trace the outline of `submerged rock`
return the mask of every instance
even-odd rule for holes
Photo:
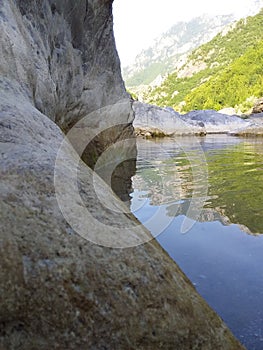
[[[81,143],[93,131],[95,136],[108,119],[122,124],[98,138],[87,152],[100,154],[104,147],[123,137],[132,137],[132,110],[122,82],[112,31],[111,1],[78,1],[64,1],[2,0],[0,6],[1,48],[0,63],[1,73],[0,86],[1,192],[0,213],[0,348],[25,350],[42,349],[201,349],[243,349],[239,343],[216,314],[197,293],[190,282],[177,266],[155,241],[148,242],[151,234],[139,224],[96,173],[80,160]],[[61,129],[68,132],[79,120],[82,132],[65,137]],[[98,109],[123,99],[124,103],[120,109],[110,108],[102,112]],[[125,152],[133,152],[133,141]],[[73,223],[67,219],[73,212]],[[58,199],[59,190],[64,202]],[[72,190],[78,188],[78,197]],[[128,249],[116,249],[116,247],[131,247]]]

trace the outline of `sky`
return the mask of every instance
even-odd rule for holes
[[[113,6],[115,39],[122,65],[122,67],[132,63],[138,53],[145,48],[150,46],[154,39],[167,30],[178,21],[185,21],[203,14],[225,14],[234,13],[240,17],[246,12],[253,0],[219,0],[215,1],[211,0],[163,0],[159,1],[155,0],[114,0]]]

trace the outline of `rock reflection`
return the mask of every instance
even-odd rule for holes
[[[243,231],[253,234],[263,233],[263,222],[262,218],[263,210],[262,204],[263,192],[263,139],[244,139],[222,135],[215,135],[198,138],[206,158],[206,164],[199,163],[198,169],[201,173],[208,169],[208,190],[203,209],[199,217],[198,222],[220,221],[223,225],[238,224]],[[137,171],[133,179],[133,186],[142,198],[148,198],[151,206],[166,206],[167,217],[186,215],[193,196],[193,191],[195,186],[194,200],[198,200],[198,195],[202,196],[202,179],[196,184],[193,180],[193,165],[189,159],[189,151],[192,157],[195,155],[195,141],[191,138],[183,137],[179,142],[172,139],[165,139],[156,141],[144,140],[138,140],[137,145],[138,150]]]

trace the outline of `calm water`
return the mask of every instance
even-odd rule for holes
[[[232,331],[249,350],[263,350],[263,174],[263,138],[245,139],[221,135],[196,138],[187,138],[165,139],[157,141],[138,140],[137,172],[133,179],[133,188],[131,208],[136,217],[149,228],[151,232],[191,280],[197,290],[223,319]]]

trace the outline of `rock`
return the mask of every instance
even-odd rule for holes
[[[259,122],[263,120],[263,112],[259,112],[261,113],[251,114],[249,117],[249,118],[251,121],[255,121]]]
[[[44,0],[39,3],[32,0],[1,1],[1,49],[0,66],[2,83],[6,89],[13,89],[15,95],[21,94],[27,97],[40,112],[46,115],[60,127],[64,132],[68,132],[77,121],[86,116],[85,123],[87,128],[93,129],[98,126],[97,116],[101,108],[114,104],[123,99],[129,100],[129,96],[125,90],[119,67],[120,63],[117,53],[113,34],[112,1],[107,1],[104,7],[97,1],[80,0],[77,7],[71,1],[55,0]],[[132,125],[133,115],[131,107],[127,102],[127,108],[122,108],[118,114],[109,115],[111,108],[108,109],[107,121],[111,121],[98,136],[93,138],[89,146],[83,150],[82,159],[93,168],[98,158],[109,145],[119,140],[134,137]],[[115,176],[123,177],[122,181],[125,185],[129,180],[126,173],[119,173]],[[129,151],[134,159],[136,155],[135,140]],[[130,165],[129,176],[135,168],[133,160]]]
[[[111,1],[78,1],[64,1],[2,0],[0,9],[1,25],[0,60],[1,75],[0,114],[1,193],[0,212],[0,348],[25,350],[42,349],[194,349],[243,349],[216,314],[197,293],[193,286],[177,266],[155,241],[148,242],[151,238],[149,232],[141,226],[100,177],[79,158],[85,142],[109,125],[113,126],[107,135],[100,135],[86,152],[96,151],[95,159],[106,146],[127,136],[132,139],[124,153],[133,154],[132,123],[133,113],[123,85],[112,32]],[[130,249],[116,249],[124,246]],[[62,130],[68,132],[66,138]]]
[[[231,116],[236,115],[237,115],[236,109],[231,107],[227,107],[229,108],[224,108],[218,111],[218,113],[219,113]]]
[[[191,121],[195,121],[201,123],[203,123],[207,134],[216,133],[229,133],[242,128],[244,129],[250,126],[251,122],[243,119],[236,116],[229,116],[225,114],[220,113],[213,110],[205,110],[201,111],[192,111],[180,117],[187,123]]]
[[[246,128],[243,128],[239,130],[233,131],[232,134],[238,136],[263,136],[263,112],[261,113],[259,113],[253,114],[249,116],[250,126]]]
[[[0,345],[5,349],[80,349],[127,349],[131,345],[139,349],[155,348],[174,349],[180,345],[180,349],[189,349],[204,343],[206,349],[238,349],[242,348],[219,318],[196,292],[189,281],[155,241],[143,245],[138,243],[149,239],[149,233],[140,226],[136,230],[136,221],[124,212],[120,213],[107,209],[114,203],[116,208],[120,205],[108,187],[98,179],[97,195],[94,191],[94,175],[91,169],[82,163],[79,169],[78,182],[83,201],[81,205],[98,220],[98,224],[87,223],[87,234],[98,239],[110,234],[112,246],[124,244],[139,245],[129,249],[113,249],[94,244],[75,232],[65,220],[58,206],[54,185],[54,165],[59,147],[64,137],[59,128],[48,118],[35,109],[29,101],[15,99],[12,92],[1,94],[0,104],[2,109],[1,120],[5,126],[1,125],[1,153],[4,157],[1,162],[1,193],[0,214],[1,218],[0,239],[1,260],[0,265],[0,322],[1,326]],[[69,151],[62,155],[64,160],[58,169],[66,187],[72,176],[70,164],[77,156],[68,144]],[[103,206],[97,198],[103,198],[107,206]],[[71,211],[74,206],[71,199],[68,204]],[[123,229],[122,235],[118,234],[117,226]],[[99,223],[105,223],[104,232]],[[129,236],[124,232],[128,226]]]
[[[182,115],[176,112],[170,107],[162,108],[155,106],[142,103],[137,101],[133,103],[133,108],[135,112],[135,118],[133,124],[137,134],[144,136],[145,132],[150,133],[154,136],[169,136],[192,135],[201,135],[213,133],[229,133],[238,130],[247,128],[253,124],[250,121],[244,120],[236,116],[230,116],[212,110],[196,111],[192,111],[186,114]]]
[[[205,133],[204,127],[197,122],[193,121],[186,122],[181,118],[180,114],[176,112],[170,107],[166,108],[162,108],[155,106],[135,101],[133,104],[133,108],[135,112],[135,118],[133,124],[137,135],[142,135],[143,137],[145,133],[150,133],[153,137],[164,136],[184,135],[201,134]]]
[[[256,102],[252,110],[252,114],[261,113],[263,112],[263,98],[259,98]]]
[[[54,0],[44,0],[38,3],[32,0],[25,0],[9,1],[3,0],[1,4],[1,55],[0,59],[1,77],[6,86],[10,85],[10,79],[19,82],[16,93],[21,93],[28,98],[35,107],[42,113],[46,115],[66,132],[79,120],[90,113],[108,105],[112,105],[122,99],[130,98],[126,92],[119,68],[120,62],[116,51],[112,25],[113,21],[111,7],[111,1],[107,1],[104,7],[97,1],[80,0],[77,6],[73,6],[72,1]],[[122,118],[124,124],[116,131],[111,130],[105,137],[108,143],[115,142],[131,123],[133,118],[131,107]],[[104,148],[104,143],[101,138],[100,142],[93,150],[97,157]],[[90,126],[93,127],[96,121],[90,120]]]
[[[178,75],[177,75],[179,79],[188,78],[189,78],[203,70],[205,70],[207,67],[207,63],[202,61],[195,62],[197,61],[195,60],[193,61],[189,61],[183,68],[178,71]]]

